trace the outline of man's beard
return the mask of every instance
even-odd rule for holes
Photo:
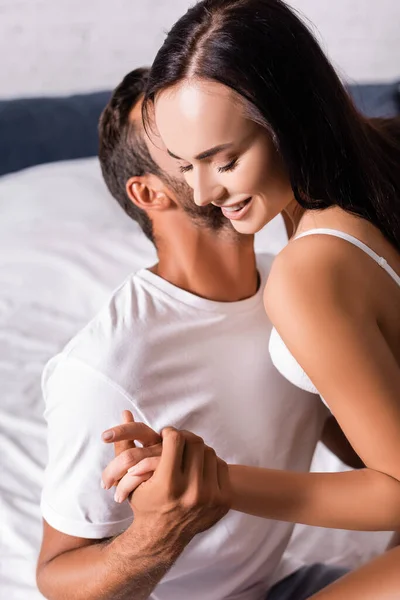
[[[168,184],[174,191],[180,205],[186,213],[193,221],[197,225],[208,229],[211,231],[220,233],[225,232],[233,235],[237,234],[230,221],[223,214],[221,209],[211,204],[203,207],[198,207],[195,203],[193,197],[193,191],[187,183],[176,178],[168,177]]]

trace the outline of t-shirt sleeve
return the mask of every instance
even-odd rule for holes
[[[132,511],[128,503],[119,504],[114,501],[114,489],[104,491],[101,487],[101,473],[114,456],[113,445],[105,444],[100,437],[103,431],[121,422],[121,412],[126,409],[133,410],[132,403],[122,390],[100,373],[76,359],[57,356],[49,362],[43,374],[42,385],[45,402],[45,417],[48,428],[48,459],[41,502],[42,516],[52,527],[68,535],[92,539],[100,539],[116,535],[128,527],[132,520]]]

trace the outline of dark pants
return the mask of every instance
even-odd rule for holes
[[[313,565],[304,567],[284,579],[273,586],[267,596],[266,600],[305,600],[311,596],[335,581],[347,573],[346,569],[317,563]]]

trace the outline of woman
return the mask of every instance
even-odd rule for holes
[[[290,219],[294,233],[288,245],[276,259],[265,292],[265,307],[275,327],[269,345],[275,366],[296,385],[321,394],[366,467],[362,471],[328,474],[300,474],[230,466],[235,509],[260,516],[326,527],[368,530],[400,530],[400,147],[389,123],[368,122],[357,112],[334,71],[306,26],[279,0],[203,0],[187,12],[171,30],[154,63],[145,100],[145,123],[151,128],[153,119],[170,154],[178,161],[198,205],[216,204],[238,232],[253,234],[279,213]],[[314,597],[320,599],[392,599],[400,596],[400,549],[394,549],[361,571],[356,572]]]

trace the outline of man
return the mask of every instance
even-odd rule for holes
[[[271,326],[263,308],[262,291],[273,257],[254,255],[253,238],[236,234],[217,208],[198,209],[193,204],[190,193],[154,131],[146,137],[141,120],[141,101],[148,73],[141,68],[129,74],[117,88],[103,114],[100,125],[100,156],[104,177],[112,194],[157,247],[159,263],[128,278],[96,317],[46,367],[43,382],[48,428],[49,459],[42,499],[44,535],[37,575],[39,589],[47,598],[156,600],[205,599],[257,600],[262,598],[302,600],[340,575],[317,566],[311,571],[281,560],[294,526],[244,515],[229,509],[229,484],[225,462],[307,471],[326,418],[326,410],[318,398],[293,387],[274,369],[267,350]],[[139,488],[133,496],[134,520],[129,502],[115,502],[111,491],[101,487],[101,472],[112,459],[112,446],[101,442],[101,432],[120,421],[121,412],[131,410],[137,421],[134,438],[141,442],[150,456],[163,434],[163,450],[158,477]],[[123,473],[134,464],[135,448],[122,448]],[[166,426],[196,432],[182,434]],[[206,445],[214,448],[221,460]]]

